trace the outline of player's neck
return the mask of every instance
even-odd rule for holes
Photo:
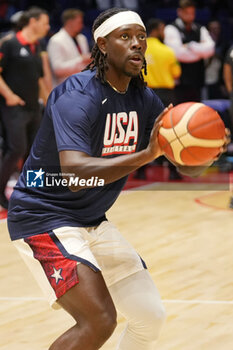
[[[107,80],[107,82],[111,87],[112,89],[118,93],[123,94],[125,94],[127,92],[128,88],[128,86],[126,89],[122,90],[120,90],[114,86],[111,82]]]
[[[124,78],[120,79],[114,78],[114,77],[107,74],[106,75],[106,80],[113,90],[121,94],[123,94],[127,92],[130,80],[132,79],[128,77],[125,80]]]

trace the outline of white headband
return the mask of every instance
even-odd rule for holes
[[[100,37],[104,37],[116,29],[123,25],[133,24],[137,24],[141,26],[146,30],[145,26],[140,17],[136,12],[130,11],[123,11],[114,15],[103,22],[94,32],[94,39],[96,43],[99,36]]]

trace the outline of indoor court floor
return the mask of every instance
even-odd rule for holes
[[[160,350],[233,350],[233,211],[227,208],[230,196],[229,191],[218,190],[216,185],[216,191],[202,190],[195,190],[187,183],[177,191],[172,185],[164,187],[152,185],[139,190],[124,191],[108,214],[108,218],[116,224],[123,234],[134,246],[146,262],[149,270],[159,290],[167,312],[167,320],[156,348]],[[43,297],[42,293],[8,238],[6,220],[0,223],[1,240],[0,251],[1,260],[0,277],[0,350],[46,350],[56,337],[74,324],[72,318],[62,310],[55,311],[51,309]],[[104,350],[114,350],[118,337],[124,326],[124,319],[119,315],[117,328],[112,336],[102,348]]]

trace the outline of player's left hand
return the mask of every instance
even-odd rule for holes
[[[206,169],[212,165],[214,161],[218,160],[221,155],[225,152],[227,151],[227,146],[231,141],[231,134],[229,129],[227,128],[225,128],[225,134],[224,145],[221,147],[220,152],[216,157],[207,163],[204,164],[200,166],[181,166],[177,164],[172,163],[177,166],[178,171],[184,175],[187,175],[193,177],[197,177],[201,175]]]
[[[214,158],[214,161],[218,160],[218,159],[221,155],[227,151],[227,147],[229,143],[230,145],[231,141],[231,133],[229,129],[227,128],[225,128],[225,134],[224,143],[220,150],[219,154]]]

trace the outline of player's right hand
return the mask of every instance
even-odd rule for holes
[[[162,120],[163,116],[167,113],[169,109],[173,108],[173,104],[170,104],[169,106],[164,109],[156,119],[153,127],[151,132],[150,139],[147,149],[148,151],[152,153],[153,157],[153,159],[155,159],[164,154],[160,147],[158,141],[158,136],[159,128],[160,128],[162,124]]]

